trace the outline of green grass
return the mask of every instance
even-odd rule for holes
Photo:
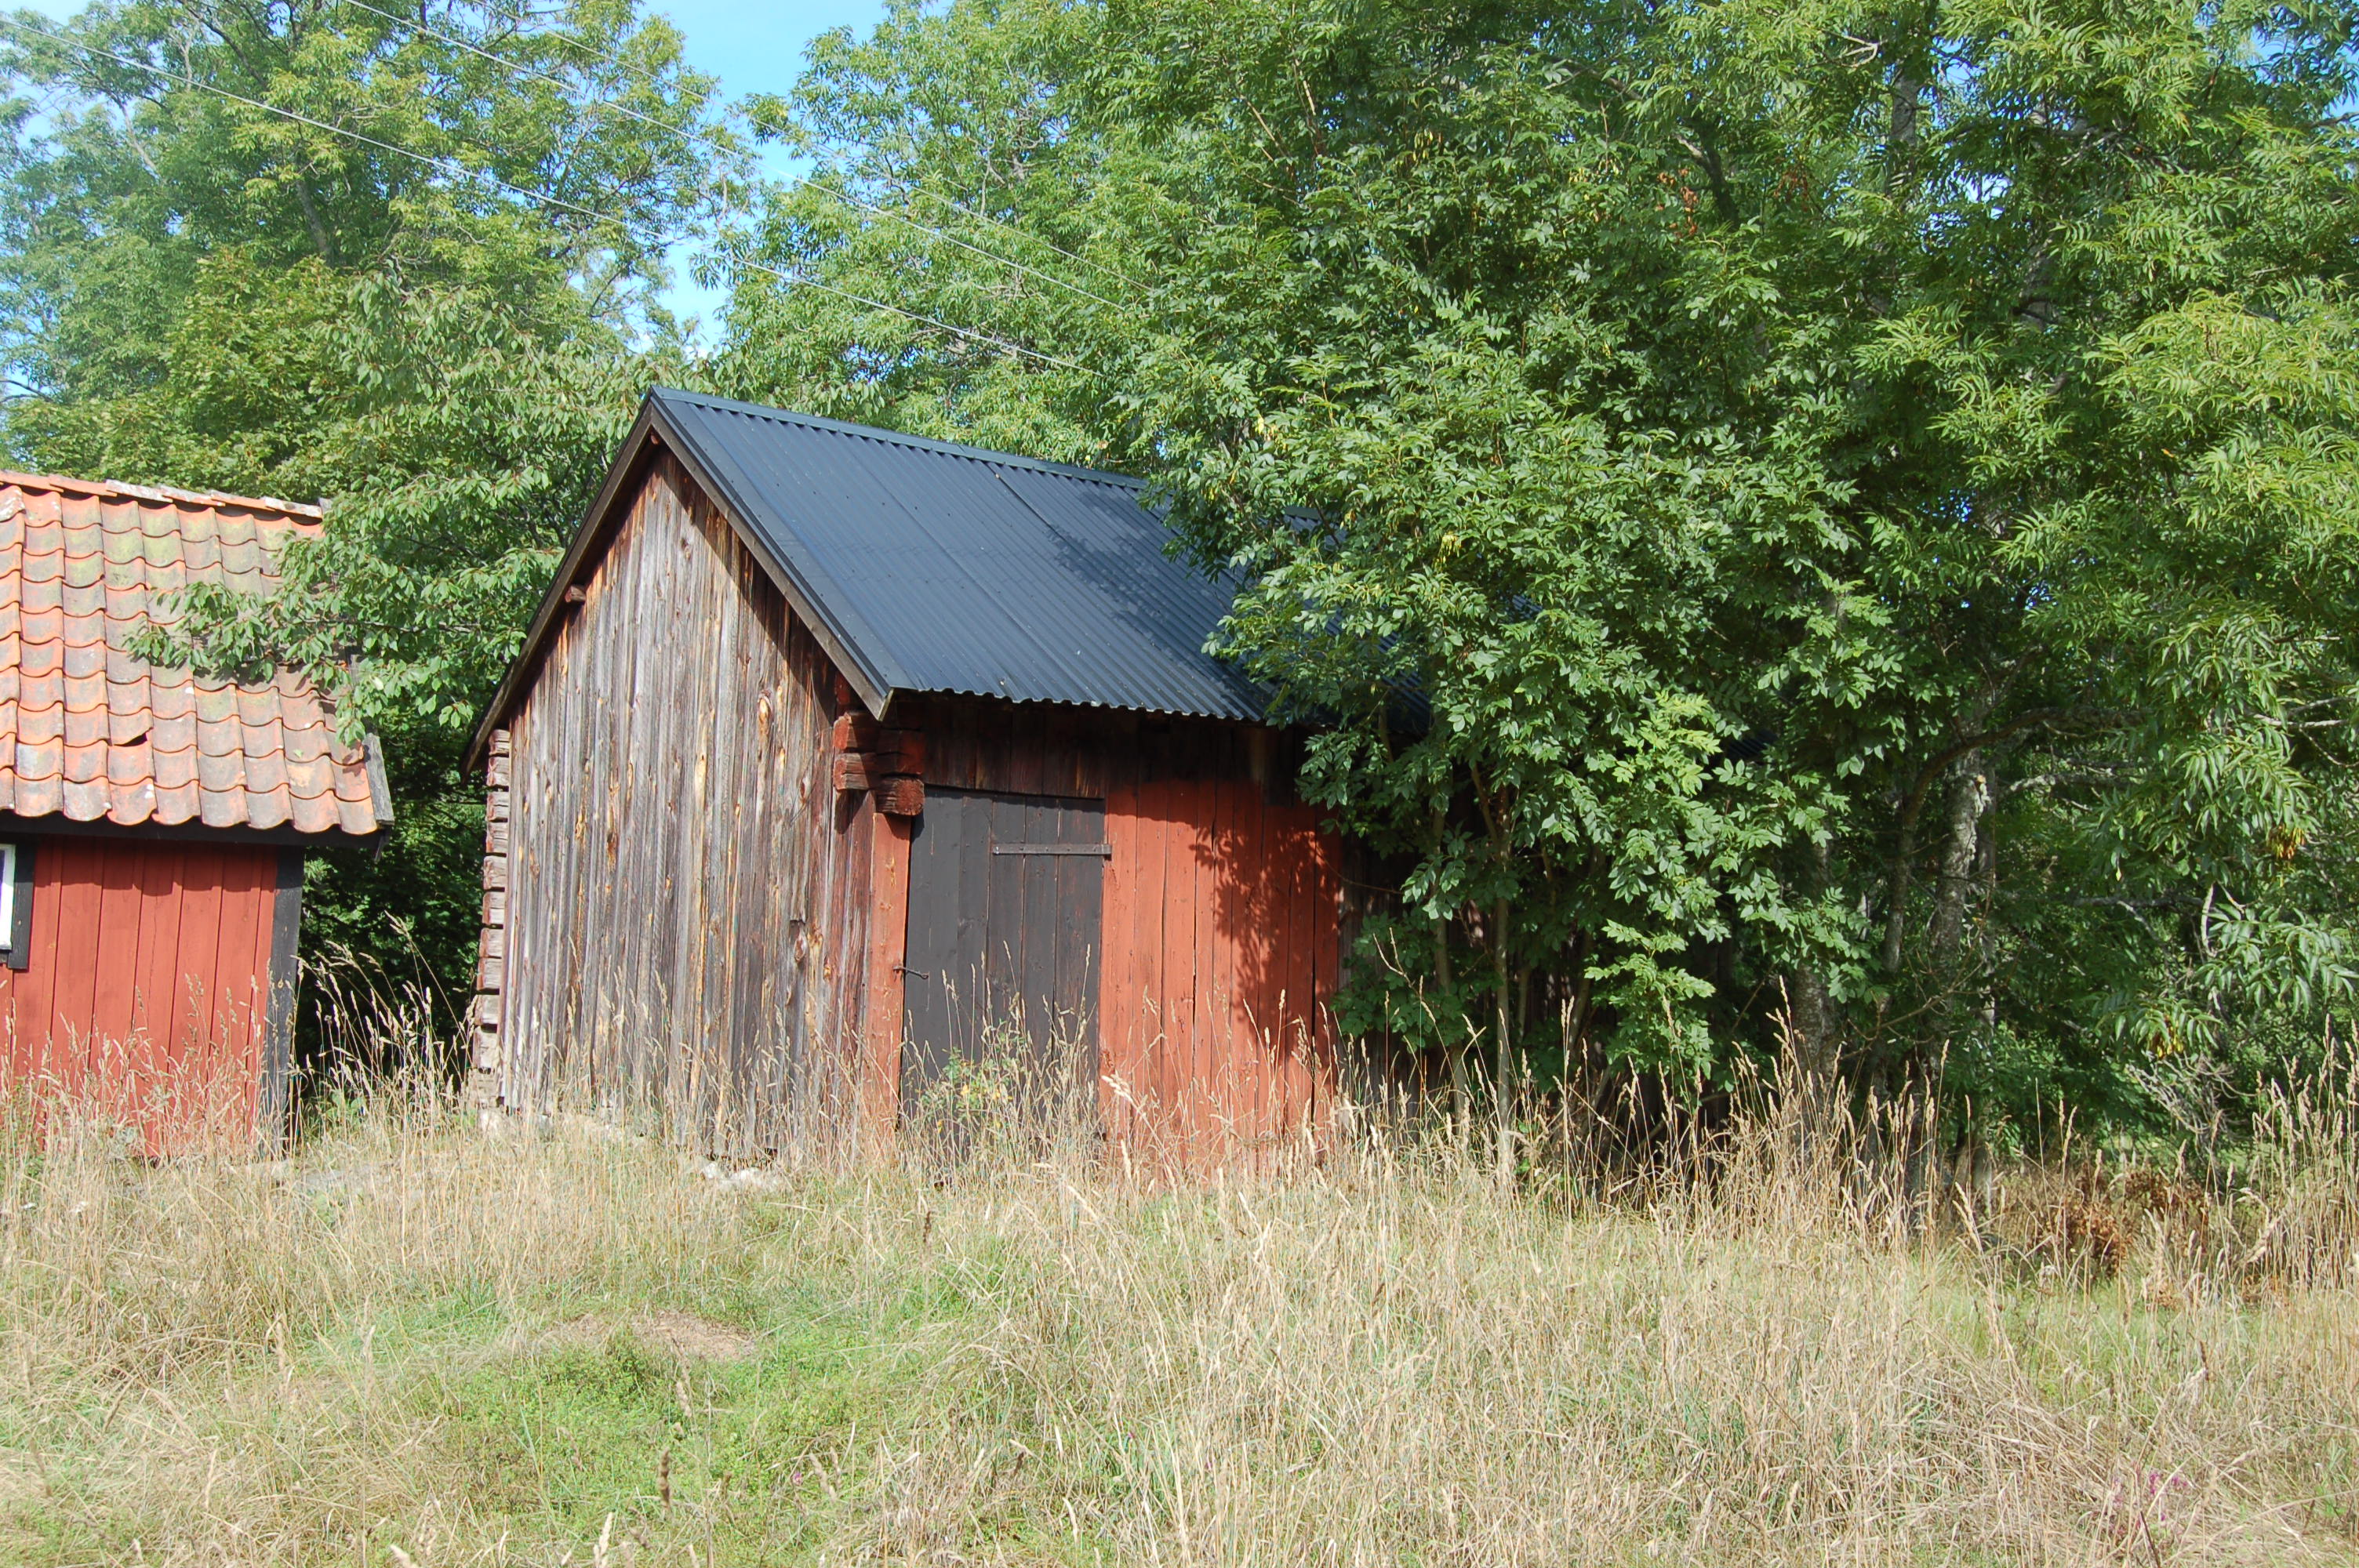
[[[2359,1561],[2359,1313],[2341,1285],[2226,1289],[2155,1235],[2112,1280],[2026,1267],[2027,1247],[1894,1240],[1839,1194],[1764,1173],[1742,1206],[1664,1198],[1609,1211],[1543,1193],[1509,1198],[1434,1165],[1387,1177],[1337,1165],[1294,1180],[1131,1187],[1082,1169],[973,1170],[944,1187],[896,1172],[792,1177],[766,1192],[719,1187],[658,1146],[579,1136],[495,1141],[446,1128],[369,1122],[321,1141],[286,1168],[209,1160],[156,1168],[73,1146],[0,1169],[0,1561],[33,1564],[1051,1563],[2292,1563]],[[2017,1201],[2027,1237],[2044,1201],[2031,1173]]]

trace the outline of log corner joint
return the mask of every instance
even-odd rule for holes
[[[880,812],[890,816],[914,817],[922,814],[924,799],[924,732],[914,730],[885,728],[865,714],[853,711],[838,716],[834,724],[833,786],[840,795],[869,792]]]

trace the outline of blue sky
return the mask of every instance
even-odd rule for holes
[[[787,91],[799,72],[807,45],[820,33],[842,25],[864,34],[884,17],[882,0],[777,0],[762,5],[750,0],[670,0],[647,5],[646,10],[669,16],[684,35],[690,64],[719,78],[726,94],[734,99],[755,92]],[[80,10],[84,0],[27,0],[34,9],[61,20]]]
[[[719,78],[726,93],[734,99],[762,92],[784,92],[799,72],[808,43],[821,32],[843,25],[863,35],[883,18],[884,6],[874,0],[782,0],[770,4],[754,4],[745,0],[673,0],[647,8],[668,16],[684,35],[690,64]]]

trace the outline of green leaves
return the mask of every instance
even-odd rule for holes
[[[11,197],[0,213],[0,347],[25,394],[8,403],[4,431],[14,466],[328,502],[326,537],[288,546],[277,600],[194,595],[180,650],[221,667],[279,661],[308,667],[338,699],[340,723],[382,736],[403,824],[381,865],[323,870],[309,905],[314,928],[397,975],[435,968],[444,1006],[464,1002],[476,916],[463,876],[481,827],[476,785],[459,775],[459,752],[648,382],[690,373],[676,327],[657,303],[672,237],[746,195],[732,131],[709,107],[712,84],[681,67],[677,34],[610,0],[590,0],[524,24],[504,5],[446,4],[404,13],[373,0],[312,0],[294,5],[94,5],[71,22],[4,31],[0,66],[20,112],[0,168]]]
[[[1582,1072],[1706,1064],[1781,1036],[1871,1082],[1951,1066],[1985,1115],[2027,1109],[2058,1087],[2120,1116],[2187,1114],[2183,1087],[2252,1069],[2234,1036],[2293,1038],[2354,982],[2350,631],[2359,608],[2351,101],[2359,7],[1964,0],[1879,10],[1846,4],[964,0],[822,40],[794,94],[752,106],[756,131],[814,160],[806,182],[756,193],[666,28],[586,6],[549,34],[458,7],[440,21],[536,76],[341,1],[188,33],[177,12],[94,12],[80,27],[111,50],[190,59],[227,84],[591,209],[554,209],[98,60],[27,45],[16,68],[89,107],[16,135],[6,308],[23,400],[7,427],[25,460],[337,499],[329,541],[299,554],[277,611],[201,620],[213,654],[351,662],[351,712],[441,757],[492,681],[638,386],[659,373],[816,411],[1150,475],[1170,502],[1176,546],[1245,584],[1221,645],[1310,726],[1302,785],[1386,860],[1399,900],[1372,914],[1343,1018],[1461,1061],[1477,1037]],[[692,364],[650,300],[658,230],[713,224],[709,272],[734,287],[722,351]]]
[[[669,319],[653,306],[671,232],[711,214],[743,175],[727,127],[704,117],[712,83],[684,71],[669,27],[639,23],[629,6],[586,3],[549,27],[524,27],[503,9],[452,5],[405,18],[359,0],[190,15],[168,7],[92,8],[67,28],[65,43],[12,34],[11,81],[66,105],[14,148],[4,174],[16,188],[0,293],[13,307],[6,349],[31,395],[9,406],[5,434],[21,465],[331,502],[329,537],[289,549],[288,591],[267,613],[198,604],[190,634],[220,657],[276,655],[310,666],[342,695],[345,721],[379,730],[432,773],[452,757],[646,383],[685,367]]]
[[[1692,1063],[1706,1035],[1768,1044],[1786,1000],[1824,997],[1809,1047],[1881,1076],[1946,1059],[2048,1065],[2096,1103],[2135,1105],[2144,1051],[2200,1051],[2252,1011],[2326,1007],[2350,986],[2339,803],[2348,794],[2354,456],[2346,294],[2353,243],[2350,9],[1959,3],[1875,14],[1847,5],[1194,4],[1178,6],[952,5],[824,60],[795,111],[808,130],[847,115],[894,152],[857,167],[872,202],[916,212],[918,181],[957,178],[1004,223],[1120,265],[1119,311],[1038,292],[871,217],[778,233],[799,266],[1090,362],[1096,383],[839,316],[805,341],[844,345],[754,387],[826,396],[919,427],[1033,428],[1056,454],[1097,452],[1161,479],[1185,546],[1247,583],[1222,646],[1318,725],[1303,779],[1342,823],[1400,860],[1402,907],[1370,923],[1365,1019],[1442,1049],[1495,1028],[1486,987],[1527,1031],[1549,1013],[1594,1056]],[[1973,1087],[2024,1107],[2046,1090],[2017,1081]]]

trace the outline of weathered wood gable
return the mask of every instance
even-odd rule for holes
[[[487,886],[486,1036],[477,1056],[505,1106],[533,1110],[575,1098],[661,1108],[674,1135],[727,1146],[780,1147],[841,1119],[859,1025],[868,916],[864,798],[838,799],[832,771],[836,680],[830,664],[734,531],[669,453],[648,462],[619,528],[578,589],[506,732],[506,791],[496,791]]]

